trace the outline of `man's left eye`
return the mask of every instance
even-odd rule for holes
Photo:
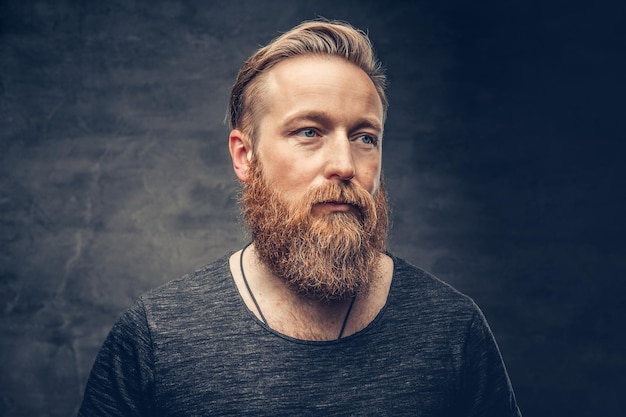
[[[363,135],[358,138],[358,139],[365,144],[371,145],[375,145],[377,144],[377,140],[374,136],[368,135]]]
[[[312,138],[316,136],[316,131],[313,129],[303,129],[299,131],[298,130],[297,135],[302,136],[309,138]]]

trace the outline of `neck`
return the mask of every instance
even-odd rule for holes
[[[294,338],[306,340],[335,340],[340,335],[344,320],[347,316],[343,336],[348,336],[365,327],[375,316],[386,301],[391,275],[392,265],[389,258],[381,254],[382,274],[385,278],[368,293],[360,294],[356,299],[326,300],[314,300],[294,292],[283,279],[274,275],[259,259],[253,246],[249,246],[244,252],[238,252],[231,257],[231,269],[241,296],[248,307],[261,321],[274,330]]]

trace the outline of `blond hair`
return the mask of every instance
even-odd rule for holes
[[[339,57],[357,66],[370,77],[380,98],[385,116],[388,104],[385,92],[386,80],[383,67],[375,56],[371,42],[366,33],[344,22],[321,20],[315,20],[304,22],[278,37],[265,46],[256,51],[251,57],[247,59],[239,71],[231,92],[229,107],[226,117],[226,121],[231,129],[239,129],[249,136],[254,147],[255,123],[262,107],[260,102],[264,92],[260,77],[281,61],[293,57],[305,55],[329,55]]]

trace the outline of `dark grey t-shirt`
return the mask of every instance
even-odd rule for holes
[[[246,307],[239,295],[229,270],[228,255],[202,269],[144,295],[118,319],[98,355],[86,388],[79,416],[177,416],[244,415],[267,416],[520,416],[513,392],[497,346],[482,314],[473,301],[427,273],[398,258],[394,258],[394,274],[387,303],[372,323],[360,332],[340,340],[324,342],[301,341],[277,333],[260,322]]]

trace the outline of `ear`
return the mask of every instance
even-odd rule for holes
[[[249,169],[252,156],[252,148],[250,142],[244,133],[238,129],[235,129],[230,132],[229,141],[229,149],[231,156],[235,173],[240,181],[247,182],[249,178]]]

